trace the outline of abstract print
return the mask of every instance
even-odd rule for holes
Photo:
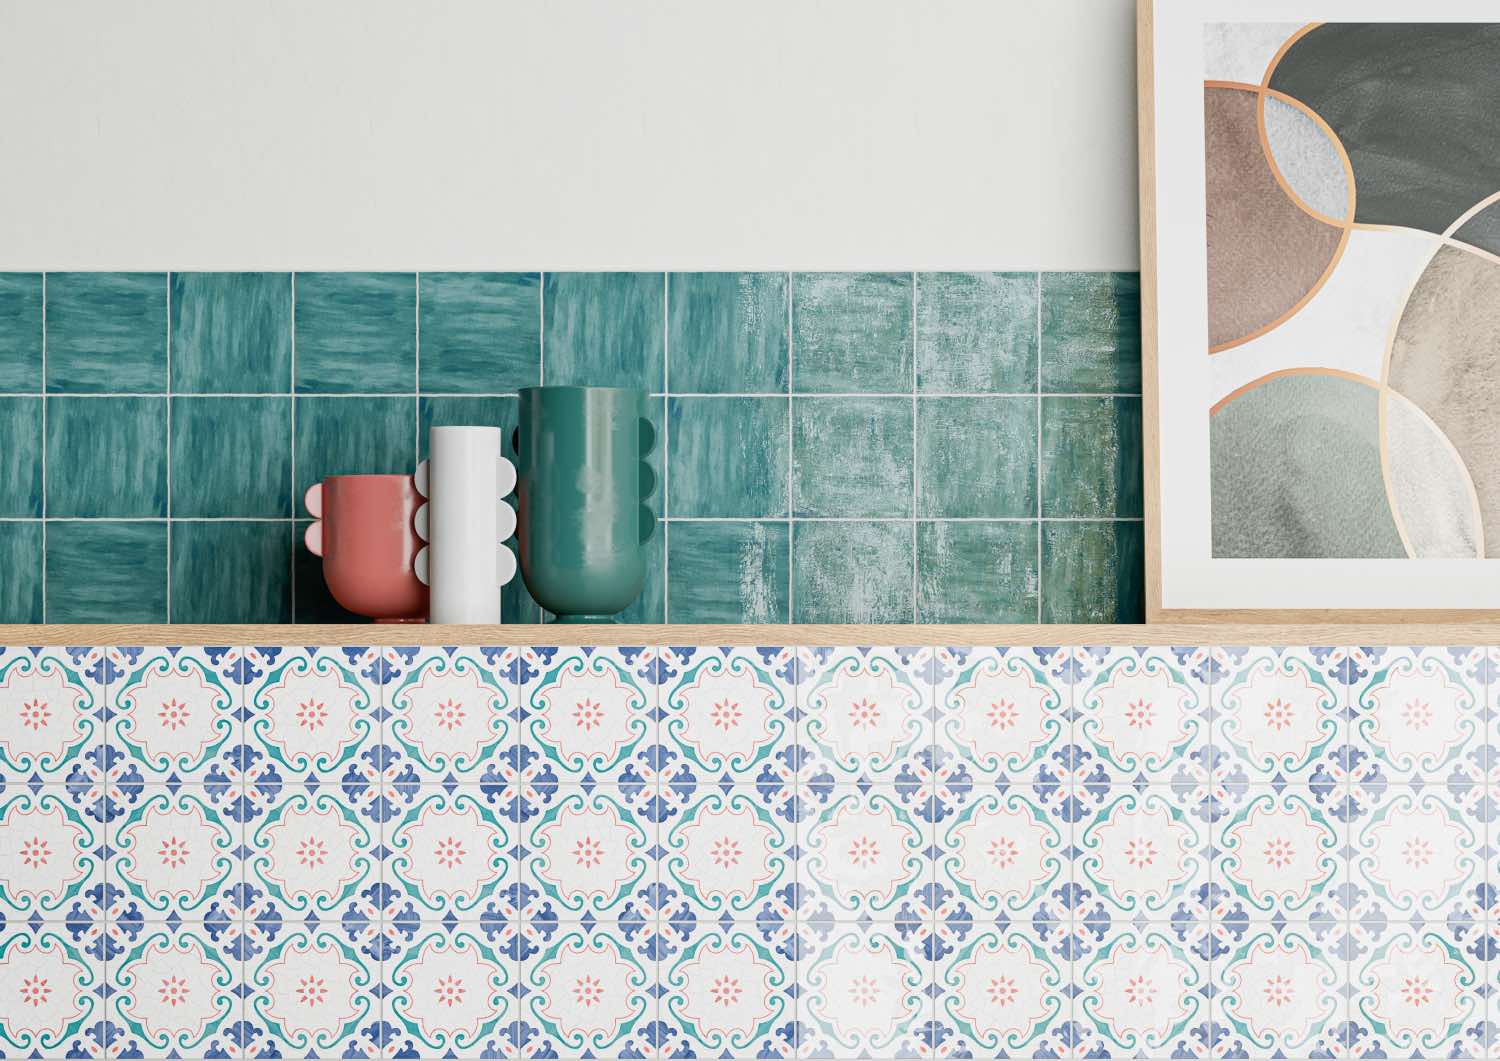
[[[1500,24],[1220,23],[1205,27],[1206,248],[1211,396],[1210,447],[1213,556],[1226,558],[1355,558],[1482,559],[1500,550],[1500,307]]]

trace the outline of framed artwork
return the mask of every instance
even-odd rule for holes
[[[1351,620],[1500,618],[1500,7],[1491,0],[1141,0],[1139,28],[1148,615],[1149,620]]]

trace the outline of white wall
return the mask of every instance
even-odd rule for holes
[[[1137,266],[1133,0],[237,0],[7,0],[0,9],[0,268],[494,268],[824,268],[1129,269]]]

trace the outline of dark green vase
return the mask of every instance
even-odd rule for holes
[[[646,394],[634,389],[564,386],[547,386],[520,389],[519,426],[513,438],[517,456],[518,536],[521,572],[530,595],[562,623],[615,622],[614,616],[629,607],[644,589],[647,570],[646,544],[654,534],[656,518],[645,502],[655,489],[655,475],[643,460],[655,446],[655,430],[645,417]]]

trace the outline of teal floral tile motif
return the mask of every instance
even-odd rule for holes
[[[408,273],[297,273],[295,279],[295,389],[299,393],[413,393],[416,382],[416,277]]]
[[[1369,768],[1397,782],[1453,777],[1472,769],[1464,761],[1483,760],[1489,754],[1478,751],[1487,737],[1484,708],[1488,670],[1485,650],[1469,646],[1414,646],[1401,648],[1365,647],[1350,649],[1350,660],[1364,676],[1350,691],[1352,715],[1350,741],[1355,753],[1370,760]]]
[[[1230,789],[1219,816],[1211,823],[1210,844],[1214,853],[1213,877],[1236,899],[1236,913],[1253,920],[1317,921],[1329,915],[1333,904],[1350,883],[1350,863],[1344,850],[1350,839],[1347,826],[1324,791],[1291,786],[1281,789],[1257,784]]]
[[[759,766],[794,740],[796,728],[796,690],[784,675],[790,660],[787,650],[768,648],[757,649],[676,647],[663,650],[662,667],[669,679],[661,688],[662,703],[660,743],[684,771],[703,778],[724,777],[745,782],[758,775]],[[680,772],[673,770],[664,780],[668,782]]]
[[[934,651],[935,749],[944,775],[973,781],[982,787],[1008,790],[1044,773],[1048,762],[1061,759],[1072,738],[1072,689],[1055,676],[1052,661],[1042,653],[1002,648],[943,647]],[[1042,800],[1044,809],[1053,801]]]
[[[573,273],[546,273],[544,280],[544,382],[550,385],[574,385],[635,387],[651,392],[660,391],[664,384],[664,346],[665,338],[664,273]]]
[[[449,784],[445,786],[425,786],[406,792],[400,813],[382,827],[383,844],[391,852],[384,858],[381,873],[384,887],[397,889],[393,901],[424,919],[433,921],[480,920],[493,916],[498,895],[520,885],[519,861],[509,855],[520,839],[520,825],[512,822],[482,786]]]
[[[1144,621],[1144,528],[1141,522],[1044,522],[1042,526],[1042,623],[1135,623]]]
[[[951,1043],[956,1056],[1046,1056],[1066,1042],[1077,1039],[1079,1028],[1070,1021],[1073,1006],[1064,989],[1071,980],[1071,963],[1065,955],[1058,956],[1043,935],[990,925],[962,923],[965,930],[960,932],[953,948],[935,962],[934,982],[940,992],[936,1001],[936,1030]]]
[[[815,895],[822,913],[842,921],[897,920],[904,907],[909,908],[914,892],[930,882],[931,863],[926,853],[932,846],[931,825],[912,808],[899,789],[878,784],[871,787],[840,784],[821,794],[815,813],[798,826],[799,882]]]
[[[674,273],[669,276],[668,346],[670,353],[670,389],[677,393],[776,393],[788,390],[788,273]]]
[[[170,552],[172,618],[178,623],[284,623],[292,621],[292,573],[287,550],[293,546],[291,523],[281,522],[215,520],[210,522],[174,521]]]
[[[1163,787],[1141,786],[1092,786],[1086,790],[1082,816],[1074,823],[1075,877],[1087,890],[1089,899],[1102,903],[1108,914],[1085,916],[1085,922],[1142,918],[1164,921],[1178,915],[1189,892],[1211,876],[1209,830],[1196,812],[1199,806],[1188,794]]]
[[[43,532],[41,522],[2,522],[0,526],[0,563],[9,574],[0,583],[0,623],[30,624],[43,622]]]
[[[404,756],[423,783],[477,783],[496,779],[507,769],[514,769],[520,743],[519,728],[511,721],[520,692],[513,679],[518,654],[514,649],[492,648],[419,649],[404,661],[403,672],[386,687],[383,738],[389,749]]]
[[[370,1052],[382,1010],[381,963],[350,941],[350,935],[337,922],[315,923],[284,923],[275,934],[258,934],[244,961],[246,1027],[240,1031],[241,1038],[248,1038],[268,1054],[322,1056],[353,1051]],[[431,992],[436,985],[430,981],[423,984]]]
[[[1084,681],[1075,687],[1073,740],[1083,758],[1083,771],[1103,784],[1161,784],[1177,788],[1191,783],[1194,767],[1209,760],[1209,650],[1197,648],[1174,649],[1099,647],[1090,651],[1094,663]]]
[[[42,513],[42,399],[29,397],[7,398],[0,397],[0,517],[39,517]]]
[[[522,1029],[542,1056],[582,1055],[610,1060],[641,1056],[649,1049],[657,1012],[655,960],[638,954],[625,940],[610,932],[591,932],[582,925],[564,925],[553,932],[541,952],[523,966],[525,993],[522,1000]]]
[[[547,760],[556,774],[551,783],[639,783],[654,776],[651,749],[656,733],[658,649],[592,649],[530,649],[524,658],[525,671],[530,676],[522,688],[524,727],[522,742],[528,750]]]
[[[913,358],[912,273],[797,273],[792,280],[793,389],[798,392],[849,393],[910,393],[913,389]]]
[[[178,273],[171,274],[171,388],[174,393],[288,393],[291,389],[293,314],[292,276],[288,273]]]
[[[187,649],[145,648],[126,652],[108,690],[111,717],[107,740],[116,771],[129,771],[134,779],[149,783],[176,784],[185,782],[225,788],[238,784],[238,747],[243,738],[240,712],[242,697],[235,663],[240,653],[226,648]]]
[[[797,523],[793,529],[793,623],[904,623],[912,621],[914,610],[912,567],[912,529],[910,524],[877,522]]]
[[[463,394],[512,392],[538,383],[541,347],[541,285],[538,273],[468,273],[420,273],[420,388],[426,392]]]
[[[794,965],[780,959],[765,943],[760,926],[755,924],[723,925],[709,925],[668,962],[663,962],[657,974],[661,995],[661,1018],[666,1025],[659,1033],[684,1044],[684,1048],[714,1056],[726,1053],[754,1053],[758,1056],[785,1056],[791,1044],[786,1042],[786,1028],[796,1010],[797,988]]]
[[[0,796],[0,851],[6,852],[6,874],[0,882],[0,914],[18,922],[30,918],[64,920],[75,903],[87,902],[86,895],[104,882],[104,838],[98,822],[68,788],[34,785],[31,792],[15,786]]]
[[[245,689],[245,741],[257,774],[288,779],[323,773],[345,777],[356,788],[344,791],[346,802],[357,802],[356,789],[363,798],[362,780],[368,780],[380,757],[374,750],[380,745],[380,711],[383,694],[374,653],[366,649],[254,647],[246,650],[245,663],[250,682]]]
[[[1348,1008],[1341,990],[1347,980],[1347,962],[1324,944],[1317,927],[1300,922],[1283,927],[1270,923],[1247,923],[1225,941],[1224,952],[1212,965],[1214,994],[1210,1017],[1227,1051],[1249,1057],[1273,1057],[1320,1053],[1339,1049],[1348,1036],[1359,1035],[1359,1027],[1347,1028]],[[1286,999],[1281,1003],[1267,1004],[1267,999]]]
[[[693,517],[763,517],[787,514],[788,404],[784,398],[670,398],[668,405],[670,515]]]
[[[1345,718],[1346,688],[1341,679],[1350,660],[1349,649],[1272,646],[1220,646],[1213,650],[1215,680],[1213,694],[1217,718],[1212,738],[1216,759],[1224,776],[1236,776],[1252,783],[1268,785],[1288,782],[1331,789],[1348,770],[1349,728]]]
[[[792,404],[793,440],[793,507],[797,517],[909,517],[912,513],[913,469],[913,406],[911,400],[898,398],[797,398]]]
[[[728,787],[696,785],[661,830],[660,845],[666,850],[660,869],[663,882],[680,891],[684,905],[672,911],[670,932],[675,938],[691,937],[693,926],[727,918],[750,921],[776,905],[775,894],[791,884],[796,874],[793,847],[796,825],[779,817],[758,788],[740,785]]]
[[[609,923],[639,919],[641,905],[650,906],[657,870],[651,851],[656,842],[656,824],[630,807],[632,791],[614,786],[601,786],[590,791],[569,783],[551,793],[544,810],[523,825],[522,841],[528,852],[522,869],[528,886],[546,903],[550,914],[566,921],[592,920]]]
[[[43,276],[39,273],[0,273],[0,393],[38,393],[42,391],[43,301]]]
[[[1036,273],[921,273],[917,279],[917,319],[916,342],[919,391],[966,394],[985,393],[1031,393],[1037,388],[1038,278]]]
[[[934,823],[934,842],[938,851],[936,881],[952,898],[953,910],[981,925],[1005,919],[1043,932],[1054,911],[1058,889],[1070,882],[1072,876],[1066,852],[1072,837],[1072,823],[1021,790],[1000,791],[990,784],[979,784],[953,803],[953,812]],[[1047,950],[1055,940],[1028,938],[1027,949]],[[969,780],[955,765],[950,774],[957,782]],[[1026,964],[1026,954],[1011,954],[1011,958]],[[1018,938],[1031,937],[1031,932],[1017,931]],[[955,925],[955,933],[962,936],[962,929]],[[954,785],[956,795],[963,787]]]
[[[1042,512],[1043,516],[1105,518],[1136,517],[1142,516],[1141,405],[1139,398],[1048,398],[1042,400],[1042,451],[1041,456]]]
[[[910,926],[889,921],[874,923],[842,923],[830,927],[797,965],[800,983],[799,1006],[800,1035],[799,1056],[893,1058],[914,1058],[923,1056],[922,1027],[930,1020],[931,961],[909,942]]]
[[[66,923],[8,921],[0,931],[0,983],[12,984],[16,1002],[0,1013],[0,1039],[7,1051],[29,1056],[60,1056],[73,1047],[85,1047],[85,1028],[97,1023],[104,1009],[104,963],[86,950],[88,941]]]
[[[50,393],[161,393],[166,389],[168,277],[160,273],[49,273],[46,278],[46,390]]]
[[[239,992],[242,985],[241,964],[217,923],[206,929],[201,921],[184,930],[176,924],[140,924],[109,962],[110,1024],[114,1045],[123,1056],[152,1058],[216,1056],[230,1049],[243,1011]]]
[[[963,518],[989,517],[1012,518],[1034,517],[1037,513],[1037,399],[1010,397],[921,398],[917,405],[916,465],[919,515],[932,517]]]
[[[1031,522],[984,523],[976,522],[924,522],[917,525],[918,623],[1012,623],[1036,621],[1040,576],[1038,568],[1038,524]]]
[[[1042,278],[1042,387],[1048,392],[1112,393],[1138,393],[1141,385],[1141,340],[1139,275],[1134,273],[1043,273]]]
[[[673,623],[780,623],[789,621],[789,525],[785,522],[735,522],[674,523],[670,530],[669,596]]]
[[[1103,1050],[1148,1053],[1187,1049],[1210,1014],[1206,997],[1210,968],[1187,953],[1172,926],[1118,924],[1102,936],[1085,960],[1075,963],[1074,982],[1097,985],[1094,990],[1080,995],[1075,1002],[1075,1020],[1081,1018],[1092,1031]],[[1150,991],[1151,1008],[1148,1015],[1141,1013],[1143,992]]]
[[[167,403],[165,397],[131,398],[110,397],[62,398],[47,398],[46,476],[47,514],[51,517],[166,517]]]
[[[121,785],[118,813],[111,818],[109,829],[109,882],[143,920],[164,922],[173,916],[200,920],[216,916],[212,906],[222,892],[240,882],[241,866],[233,852],[241,840],[237,795],[230,785],[178,787],[151,782]]]
[[[292,398],[285,397],[184,397],[171,399],[171,469],[172,513],[174,517],[291,517]]]
[[[389,1056],[507,1057],[516,1036],[517,1009],[520,1003],[519,966],[497,952],[498,936],[491,924],[406,923],[382,965],[383,1024],[380,1029],[366,1027],[361,1037],[367,1041],[392,1036],[385,1046]]]
[[[898,784],[927,770],[926,759],[933,743],[932,719],[931,652],[927,648],[836,648],[799,650],[798,737],[800,756],[819,765],[832,783],[864,787],[874,783]]]
[[[1390,1056],[1431,1051],[1451,1056],[1483,1056],[1488,1023],[1480,1018],[1493,985],[1484,981],[1494,975],[1492,967],[1474,958],[1473,932],[1460,929],[1457,933],[1433,924],[1420,926],[1400,924],[1383,933],[1379,942],[1350,963],[1351,1030],[1344,1038],[1356,1036]]]
[[[45,590],[49,623],[112,623],[129,622],[162,623],[167,621],[166,570],[167,561],[166,522],[121,522],[91,521],[48,524],[45,572]]]
[[[263,811],[245,825],[245,842],[251,853],[244,862],[246,882],[263,891],[276,910],[296,920],[335,918],[354,903],[358,895],[379,880],[380,868],[374,852],[380,841],[381,825],[358,813],[332,786],[302,783],[281,785],[265,802]]]

